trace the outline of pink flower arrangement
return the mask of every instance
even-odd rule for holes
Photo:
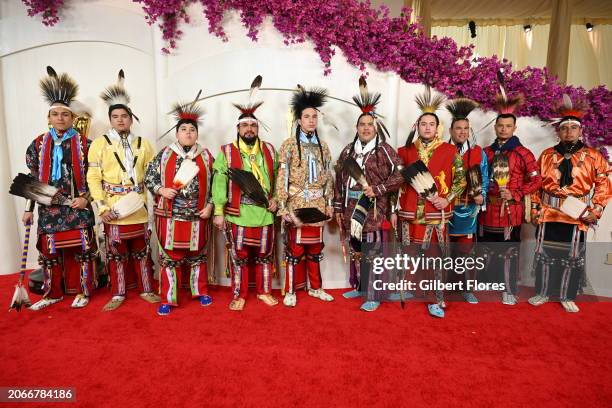
[[[62,8],[64,4],[64,0],[23,0],[23,2],[27,8],[28,15],[32,17],[41,14],[43,24],[47,26],[52,26],[56,24],[59,20],[58,12]]]
[[[507,91],[511,94],[523,93],[528,101],[517,113],[524,116],[536,116],[545,121],[555,117],[553,108],[565,92],[573,99],[587,101],[590,107],[583,120],[585,127],[584,138],[590,146],[612,145],[612,135],[606,131],[612,128],[612,93],[604,86],[586,90],[580,87],[560,85],[545,69],[529,67],[513,71],[511,62],[495,57],[473,58],[473,47],[460,47],[450,38],[426,38],[418,32],[419,25],[409,23],[410,9],[403,9],[400,17],[390,17],[388,7],[373,9],[369,0],[332,0],[323,2],[301,0],[132,0],[142,4],[149,24],[158,23],[168,45],[162,50],[167,53],[176,47],[182,33],[178,26],[189,21],[185,8],[198,1],[203,7],[204,18],[208,21],[209,32],[224,41],[229,41],[222,25],[225,12],[237,11],[250,39],[257,41],[258,30],[264,18],[270,17],[275,28],[283,35],[285,44],[300,43],[310,39],[323,64],[323,74],[328,75],[331,71],[331,61],[337,48],[341,50],[349,63],[357,67],[366,74],[366,63],[379,70],[396,72],[406,82],[428,84],[450,97],[460,93],[481,103],[485,109],[490,109],[498,89],[496,74],[500,68],[504,73]],[[43,24],[52,25],[58,21],[57,13],[64,1],[24,1],[31,16],[43,14]]]

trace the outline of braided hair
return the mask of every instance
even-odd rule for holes
[[[299,124],[296,127],[296,134],[295,134],[297,146],[299,160],[298,162],[298,166],[301,167],[301,164],[302,152],[300,139],[301,127]],[[323,151],[318,134],[316,128],[314,131],[314,136],[320,152],[322,164],[324,168],[325,166],[325,158],[323,154]]]

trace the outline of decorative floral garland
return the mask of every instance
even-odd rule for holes
[[[64,0],[22,0],[27,8],[28,15],[33,17],[41,13],[43,24],[47,26],[52,26],[56,24],[59,20],[59,10],[64,6]]]
[[[511,61],[499,60],[496,56],[473,58],[473,46],[459,47],[451,38],[427,38],[417,32],[419,25],[409,23],[410,10],[405,8],[400,17],[391,18],[386,5],[374,10],[368,0],[331,0],[323,2],[304,0],[132,0],[142,4],[149,24],[158,23],[167,44],[163,51],[167,53],[176,46],[182,34],[179,25],[189,22],[187,7],[193,3],[201,2],[209,27],[209,32],[225,41],[229,40],[221,25],[226,11],[237,11],[250,39],[257,41],[258,30],[264,18],[270,17],[274,26],[283,36],[287,45],[311,40],[323,63],[325,76],[331,72],[331,62],[336,47],[341,50],[348,62],[365,72],[367,63],[379,70],[396,72],[406,82],[428,84],[449,97],[453,97],[460,93],[481,103],[484,109],[491,109],[495,94],[499,91],[496,73],[501,69],[504,73],[508,94],[523,93],[528,103],[517,112],[523,116],[536,116],[545,121],[554,117],[554,107],[565,92],[575,101],[582,100],[590,106],[583,120],[585,126],[584,137],[590,146],[612,145],[612,136],[607,130],[612,128],[612,92],[602,85],[587,91],[583,87],[562,86],[543,68],[528,67],[513,71]],[[44,25],[53,25],[59,21],[58,14],[64,0],[23,0],[30,16],[42,14]]]

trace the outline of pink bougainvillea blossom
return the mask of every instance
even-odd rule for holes
[[[142,4],[149,25],[157,22],[168,45],[162,49],[166,54],[175,48],[182,34],[179,25],[190,22],[186,9],[195,2],[203,6],[203,16],[208,22],[208,31],[225,42],[229,39],[222,26],[225,12],[237,12],[249,38],[257,42],[260,27],[265,18],[269,18],[274,26],[282,35],[286,45],[311,41],[323,64],[323,74],[331,73],[333,57],[336,49],[340,49],[348,62],[367,74],[366,63],[377,70],[396,72],[405,82],[429,84],[451,98],[460,93],[481,103],[484,109],[491,109],[495,94],[499,91],[496,72],[503,70],[507,90],[511,94],[524,93],[527,103],[516,113],[523,116],[536,116],[545,121],[554,117],[553,108],[565,92],[574,100],[588,101],[589,109],[583,120],[585,127],[584,136],[587,143],[592,146],[612,145],[612,134],[606,130],[612,129],[612,93],[603,85],[590,90],[560,84],[543,68],[528,67],[514,71],[511,62],[496,57],[474,57],[473,46],[460,47],[450,38],[424,37],[419,31],[419,25],[410,23],[410,9],[404,8],[400,17],[390,17],[388,7],[372,8],[370,1],[348,0],[329,0],[323,2],[304,0],[132,0]],[[45,25],[57,24],[59,10],[63,5],[63,0],[23,0],[31,16],[41,14]]]

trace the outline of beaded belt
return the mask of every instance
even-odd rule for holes
[[[174,206],[178,208],[188,209],[192,209],[197,208],[198,203],[198,199],[187,199],[175,197],[174,202]]]
[[[290,197],[299,196],[303,197],[306,201],[318,199],[323,197],[323,189],[302,190],[294,186],[290,186],[289,193]]]
[[[133,191],[140,193],[144,192],[144,185],[145,184],[141,183],[135,186],[131,185],[125,186],[121,184],[114,184],[106,182],[103,182],[103,190],[108,193],[115,195],[125,195]]]
[[[560,209],[566,199],[567,198],[557,197],[549,194],[543,191],[542,196],[542,203],[556,209]],[[583,196],[577,197],[573,197],[589,205],[589,194]]]
[[[251,205],[255,205],[255,202],[249,197],[245,194],[241,194],[240,200],[240,204]]]

